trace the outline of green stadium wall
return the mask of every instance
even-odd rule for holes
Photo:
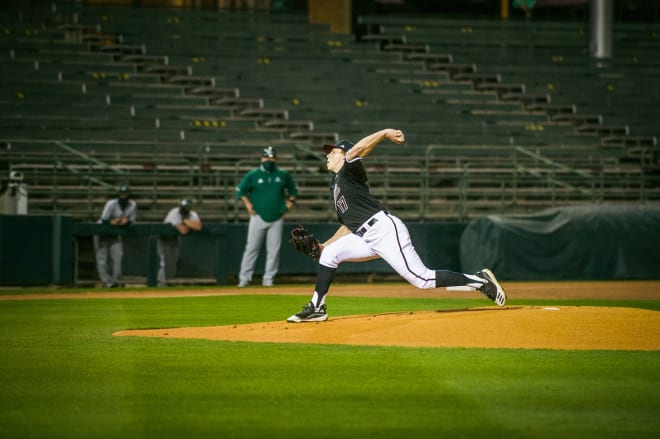
[[[581,206],[548,210],[531,215],[498,216],[492,215],[476,219],[467,224],[457,223],[414,223],[408,225],[415,246],[423,261],[430,267],[471,273],[490,266],[502,280],[572,280],[659,279],[660,273],[660,208],[639,206],[619,207],[597,206]],[[122,228],[92,223],[80,223],[67,216],[0,215],[0,286],[76,285],[82,280],[91,281],[97,280],[92,243],[93,235],[121,234],[125,239],[123,269],[124,276],[143,277],[146,285],[155,286],[158,266],[156,243],[159,235],[176,235],[174,228],[163,223],[141,223]],[[212,279],[218,284],[226,284],[236,279],[247,234],[247,223],[209,223],[200,231],[184,236],[177,277],[181,279]],[[287,242],[289,231],[298,224],[286,223],[280,258],[280,275],[314,275],[316,263],[296,252]],[[359,263],[343,263],[337,273],[352,274],[394,274],[391,268],[381,260]],[[308,230],[322,240],[332,235],[338,226],[333,223],[304,224]],[[263,273],[265,249],[257,260],[256,277]]]
[[[92,239],[94,235],[121,234],[124,239],[123,272],[125,276],[143,276],[147,285],[155,285],[158,262],[156,251],[156,240],[159,235],[176,235],[173,227],[160,223],[139,223],[126,228],[118,228],[101,224],[76,222],[66,216],[39,217],[3,214],[0,218],[0,285],[34,286],[55,284],[72,285],[83,279],[96,278]],[[205,223],[202,232],[194,232],[183,237],[181,255],[178,266],[178,278],[214,279],[219,284],[225,284],[238,273],[247,233],[247,224]],[[411,224],[409,228],[420,256],[431,265],[454,270],[460,270],[458,254],[459,240],[465,225],[453,223],[435,223],[431,224]],[[315,262],[297,253],[287,242],[289,231],[298,224],[286,223],[281,252],[279,275],[309,275],[315,273]],[[338,273],[394,273],[381,259],[367,262],[342,264]],[[332,223],[305,224],[305,228],[322,240],[331,236],[338,226]],[[262,275],[265,259],[265,248],[257,262],[255,275]]]

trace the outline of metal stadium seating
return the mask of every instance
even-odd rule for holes
[[[372,189],[389,207],[408,220],[465,220],[489,213],[525,213],[556,205],[591,203],[660,203],[658,171],[656,61],[648,55],[659,46],[644,27],[628,25],[615,44],[622,57],[598,64],[587,56],[584,25],[573,23],[516,23],[380,16],[361,17],[371,31],[361,39],[329,33],[326,26],[310,25],[302,14],[97,6],[61,1],[55,9],[37,10],[18,21],[5,16],[0,44],[0,82],[4,90],[0,105],[0,143],[3,147],[0,169],[21,169],[30,185],[30,213],[66,213],[82,220],[95,220],[119,181],[130,183],[140,206],[140,220],[158,222],[181,197],[192,197],[199,212],[209,221],[244,221],[246,215],[232,197],[238,177],[257,164],[261,147],[274,144],[280,152],[282,166],[293,173],[300,186],[299,202],[288,218],[293,221],[330,221],[335,218],[327,194],[328,177],[318,145],[344,138],[353,140],[387,126],[404,129],[408,140],[404,148],[384,144],[368,161]]]

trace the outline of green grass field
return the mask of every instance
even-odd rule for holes
[[[660,351],[642,352],[367,347],[206,341],[111,336],[114,330],[234,324],[281,320],[300,308],[306,296],[213,296],[209,297],[0,301],[0,438],[271,438],[305,436],[334,438],[349,437],[531,437],[535,438],[578,437],[660,437]],[[331,316],[409,310],[461,308],[487,304],[481,299],[399,299],[334,297],[327,299]],[[625,306],[660,310],[660,301],[551,301],[555,304]],[[515,304],[539,304],[534,301],[511,301]]]

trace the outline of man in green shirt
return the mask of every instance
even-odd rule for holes
[[[236,188],[236,198],[242,200],[250,217],[246,245],[243,253],[239,275],[238,287],[245,287],[251,282],[257,258],[265,237],[266,240],[266,258],[265,269],[262,281],[263,286],[272,286],[279,267],[279,257],[285,213],[293,208],[297,194],[297,187],[293,179],[288,172],[276,166],[277,152],[271,145],[262,151],[261,165],[245,174]]]

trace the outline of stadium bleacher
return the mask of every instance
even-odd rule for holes
[[[355,140],[383,127],[398,127],[406,131],[406,148],[382,148],[368,160],[373,192],[406,220],[465,220],[488,213],[522,213],[565,204],[596,203],[660,203],[659,166],[656,61],[650,55],[659,45],[646,25],[627,25],[615,40],[616,60],[596,61],[587,56],[588,36],[583,23],[535,23],[392,16],[363,16],[362,21],[371,31],[361,39],[330,33],[327,26],[309,24],[304,14],[86,5],[65,1],[17,21],[7,17],[2,21],[0,82],[3,86],[0,122],[3,167],[22,170],[30,187],[30,213],[66,213],[82,220],[94,220],[119,180],[133,185],[143,221],[159,221],[177,198],[190,197],[207,221],[242,221],[245,215],[233,199],[233,187],[244,171],[256,165],[260,148],[272,144],[280,150],[282,167],[294,173],[300,186],[300,201],[288,218],[293,221],[330,221],[335,218],[327,198],[328,177],[318,145],[344,138]]]

